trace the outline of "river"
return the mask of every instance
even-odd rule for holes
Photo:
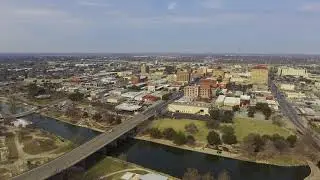
[[[232,180],[302,180],[309,175],[310,171],[309,167],[305,166],[293,167],[284,167],[248,162],[211,155],[180,149],[141,140],[129,140],[129,141],[117,148],[112,150],[110,155],[116,157],[121,154],[126,154],[127,158],[127,161],[151,169],[168,174],[175,177],[182,177],[187,168],[196,168],[201,173],[211,172],[216,175],[223,170],[227,170],[230,174]],[[86,128],[74,126],[51,118],[44,117],[40,115],[35,114],[24,118],[33,122],[35,126],[77,143],[83,143],[89,140],[100,133]]]
[[[17,106],[11,109],[7,102],[1,101],[0,102],[0,112],[10,112],[14,114],[18,114],[23,112],[25,111],[25,107],[24,109],[20,104],[15,105]],[[11,112],[12,111],[14,112]]]

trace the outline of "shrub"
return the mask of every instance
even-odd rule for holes
[[[158,139],[162,138],[162,134],[160,130],[157,128],[152,128],[148,131],[150,132],[150,136],[153,138],[157,138]]]
[[[176,145],[181,145],[186,144],[187,140],[185,134],[181,132],[179,132],[174,136],[173,141]]]
[[[168,128],[164,129],[162,133],[164,138],[169,140],[173,140],[174,136],[177,134],[175,130],[172,128]]]
[[[220,145],[221,143],[220,135],[216,132],[215,131],[211,131],[211,133],[210,131],[207,137],[207,140],[210,145]]]
[[[193,134],[197,133],[198,132],[198,128],[197,127],[194,123],[190,123],[190,124],[185,125],[185,130],[190,133]]]

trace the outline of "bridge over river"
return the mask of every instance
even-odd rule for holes
[[[160,101],[146,110],[142,113],[135,116],[129,120],[113,128],[112,132],[107,133],[103,133],[99,135],[91,140],[83,144],[71,151],[41,166],[24,173],[13,178],[15,180],[41,180],[46,179],[61,172],[66,169],[74,165],[84,159],[90,155],[106,146],[133,129],[143,122],[159,113],[171,102],[175,99],[182,96],[178,94],[173,96],[171,100],[167,101]]]

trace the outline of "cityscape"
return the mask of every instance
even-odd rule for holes
[[[208,56],[202,55],[117,55],[63,55],[59,56],[35,54],[23,55],[1,55],[1,157],[1,178],[22,180],[31,179],[191,179],[255,179],[264,173],[264,179],[292,179],[317,178],[316,174],[319,170],[320,124],[320,67],[312,57],[304,56],[300,62],[293,57],[286,57],[287,61],[295,61],[294,65],[270,61],[270,56],[255,56],[253,63],[251,55],[212,55]],[[253,166],[257,171],[244,170],[248,166]],[[234,62],[237,58],[241,58],[241,63]],[[244,164],[233,166],[241,160]],[[203,154],[214,159],[203,158]],[[273,171],[264,172],[265,167]],[[184,160],[185,164],[177,163]]]
[[[320,0],[272,0],[266,1],[244,0],[65,0],[0,0],[0,180],[320,180]]]

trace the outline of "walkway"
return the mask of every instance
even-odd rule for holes
[[[320,170],[313,162],[309,161],[307,161],[308,164],[311,170],[311,172],[309,176],[304,179],[306,180],[320,180]]]
[[[149,173],[150,173],[152,172],[141,168],[135,168],[131,169],[127,169],[114,172],[98,178],[101,180],[117,174],[122,173],[133,171],[139,171],[137,170],[141,171],[145,171]]]

